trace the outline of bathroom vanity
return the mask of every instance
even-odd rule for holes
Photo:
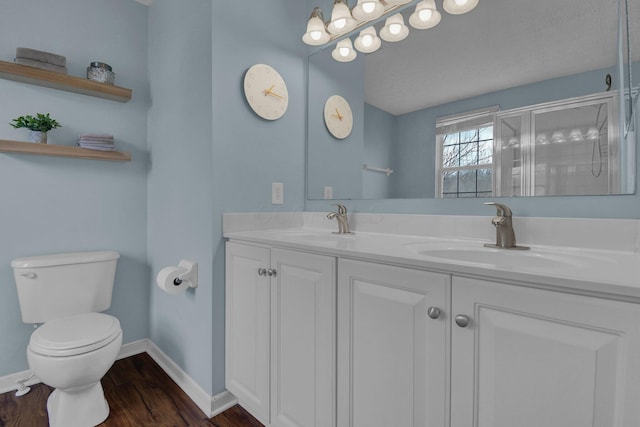
[[[483,241],[423,235],[373,233],[357,231],[354,235],[334,235],[331,228],[296,228],[227,232],[226,273],[226,385],[242,405],[267,426],[366,427],[378,426],[525,427],[553,426],[572,427],[601,426],[635,427],[640,417],[640,258],[635,251],[534,245],[530,251],[513,251],[483,247]],[[628,221],[631,230],[637,230],[637,221]]]

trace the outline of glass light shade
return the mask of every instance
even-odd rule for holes
[[[326,30],[322,13],[323,12],[317,6],[313,11],[307,25],[307,30],[302,39],[305,44],[315,46],[325,44],[330,40],[330,36]]]
[[[441,13],[436,9],[435,0],[423,0],[417,4],[414,13],[409,18],[409,22],[411,26],[417,29],[427,29],[435,27],[441,21]]]
[[[554,131],[551,138],[551,142],[556,143],[565,143],[567,140],[565,136],[563,131]]]
[[[348,62],[352,61],[356,58],[357,54],[352,45],[351,39],[348,37],[338,42],[335,48],[332,52],[332,56],[336,61],[341,62]]]
[[[588,129],[587,134],[587,139],[590,141],[596,140],[600,137],[600,133],[598,129],[594,127],[592,127]]]
[[[468,12],[475,8],[480,0],[444,0],[443,7],[446,12],[450,14],[463,14]]]
[[[404,20],[402,15],[398,13],[386,19],[384,27],[380,31],[380,37],[384,40],[388,42],[395,42],[400,41],[404,39],[408,36],[409,32],[409,28],[404,24]]]
[[[351,12],[347,4],[347,0],[335,0],[333,6],[331,20],[327,26],[327,29],[329,33],[337,35],[346,33],[354,29],[358,22],[352,17]]]
[[[549,144],[549,140],[547,134],[545,133],[541,133],[537,135],[536,140],[536,144],[543,145],[547,145]]]
[[[368,21],[376,19],[380,17],[384,12],[384,7],[379,0],[358,0],[357,5],[353,8],[352,13],[354,18],[360,21]]]
[[[380,48],[381,44],[381,40],[377,35],[374,27],[370,26],[360,32],[358,37],[354,40],[354,45],[357,50],[364,53],[371,53],[376,51]]]
[[[584,141],[584,137],[580,129],[575,128],[571,130],[569,136],[569,140],[573,142],[579,142]]]

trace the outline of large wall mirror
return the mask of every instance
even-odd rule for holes
[[[315,50],[309,55],[307,169],[307,199],[360,199],[627,194],[635,193],[636,145],[634,126],[640,80],[640,2],[620,0],[481,0],[474,10],[464,15],[449,15],[443,10],[441,0],[435,2],[443,18],[437,26],[423,31],[411,28],[407,39],[394,43],[383,42],[378,52],[358,55],[352,62],[336,62],[331,55],[334,45]],[[347,138],[335,138],[325,124],[325,101],[338,94],[349,103],[354,122]],[[329,19],[331,0],[309,0],[309,10],[319,5]],[[407,24],[414,7],[408,7],[403,12]],[[379,33],[384,21],[374,24]]]

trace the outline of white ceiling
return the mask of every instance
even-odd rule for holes
[[[438,0],[437,5],[443,20],[435,28],[427,30],[411,30],[408,38],[398,43],[383,42],[382,50],[366,56],[365,88],[367,102],[392,114],[397,115],[506,88],[612,66],[616,64],[617,0],[481,0],[474,10],[464,15],[449,15],[441,9],[442,3]],[[631,29],[640,29],[637,10],[639,1],[630,0]],[[640,39],[635,35],[636,46],[640,45]],[[606,89],[603,76],[602,90]]]

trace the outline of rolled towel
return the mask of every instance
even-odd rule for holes
[[[66,57],[64,56],[44,51],[21,47],[17,47],[16,50],[16,58],[30,59],[62,67],[66,67]]]
[[[15,58],[15,63],[22,65],[28,66],[41,69],[60,73],[67,74],[67,68],[63,66],[59,66],[35,60],[22,58]]]

